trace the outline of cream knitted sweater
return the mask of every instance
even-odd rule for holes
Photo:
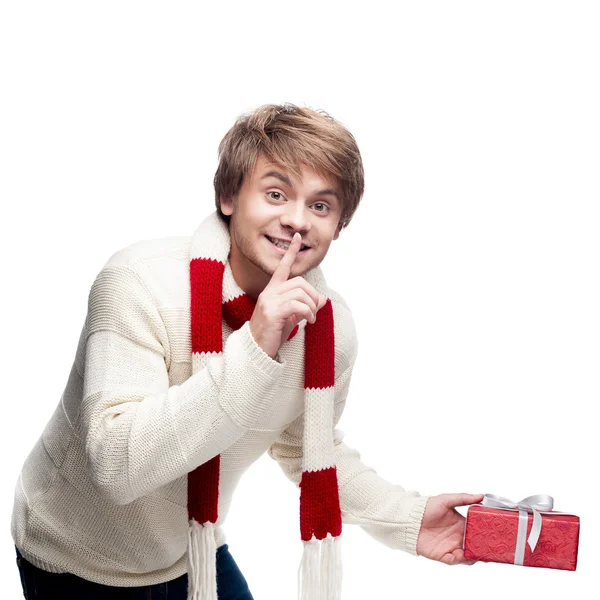
[[[170,580],[185,573],[188,526],[187,501],[187,473],[219,453],[221,457],[217,545],[225,543],[223,525],[237,484],[244,471],[265,452],[278,462],[287,477],[298,485],[302,469],[304,320],[297,334],[282,346],[275,360],[262,351],[253,338],[247,322],[235,332],[223,321],[223,353],[210,359],[206,367],[192,376],[191,368],[189,258],[190,237],[175,237],[138,242],[114,254],[97,276],[90,291],[88,309],[70,376],[57,408],[25,462],[16,486],[11,529],[14,542],[27,560],[47,571],[72,573],[89,580],[113,586],[143,586]],[[343,442],[343,432],[335,428],[334,441],[343,522],[357,524],[382,544],[416,554],[416,541],[427,498],[386,481],[361,462],[359,453]],[[344,408],[357,351],[357,339],[352,314],[340,295],[331,290],[336,342],[335,426]],[[233,277],[228,262],[223,277]]]

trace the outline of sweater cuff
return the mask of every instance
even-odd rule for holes
[[[407,551],[415,556],[419,556],[416,550],[418,537],[421,527],[422,518],[425,511],[427,502],[430,496],[418,496],[409,512],[407,525],[405,542]]]
[[[279,351],[276,355],[275,359],[272,358],[258,345],[253,336],[250,327],[250,322],[248,319],[239,330],[242,337],[242,343],[249,357],[250,361],[254,363],[260,370],[271,377],[279,376],[282,371],[284,363],[279,359]]]
[[[242,356],[246,359],[241,363],[246,368],[229,370],[230,380],[228,384],[242,387],[247,386],[248,392],[240,395],[238,387],[223,395],[221,402],[222,407],[238,425],[247,429],[253,427],[262,414],[270,407],[274,400],[275,385],[282,375],[285,364],[272,359],[256,342],[251,333],[248,321],[227,339],[228,352],[235,356]],[[252,375],[258,371],[262,376]],[[254,383],[248,388],[250,381]],[[238,380],[233,383],[231,379]]]

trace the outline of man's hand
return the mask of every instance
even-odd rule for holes
[[[257,344],[273,359],[281,346],[287,339],[291,331],[299,321],[305,318],[309,323],[314,323],[316,319],[316,313],[326,304],[327,298],[323,295],[318,293],[316,289],[303,278],[298,276],[288,280],[293,263],[301,246],[302,236],[296,232],[293,237],[288,249],[281,259],[269,282],[257,299],[256,305],[250,321],[250,330]]]
[[[417,554],[451,565],[460,564],[472,565],[475,561],[465,559],[463,548],[464,529],[466,520],[454,507],[480,503],[485,495],[462,494],[442,494],[428,498],[422,521],[416,548]]]

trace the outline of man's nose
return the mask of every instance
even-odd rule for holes
[[[308,209],[304,207],[301,203],[289,203],[286,208],[281,217],[281,221],[282,225],[302,233],[308,231],[310,228],[310,221],[308,217]]]

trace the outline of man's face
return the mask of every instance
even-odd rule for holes
[[[322,262],[332,241],[339,237],[338,227],[342,209],[338,188],[333,181],[325,180],[301,164],[302,179],[298,180],[262,156],[257,160],[254,170],[244,181],[236,200],[221,198],[221,207],[224,214],[231,215],[230,225],[231,243],[230,265],[235,279],[242,289],[255,299],[268,283],[284,252],[272,242],[272,237],[289,242],[297,231],[302,235],[302,250],[298,253],[290,274],[290,278],[302,275]]]

